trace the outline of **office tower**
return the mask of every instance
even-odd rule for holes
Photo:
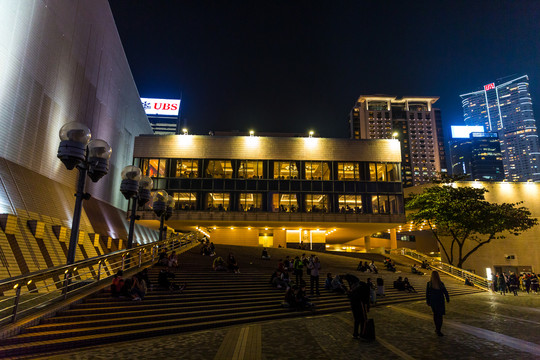
[[[402,179],[404,188],[429,182],[434,178],[438,177],[440,172],[446,172],[446,159],[441,123],[440,110],[431,107],[437,101],[439,97],[401,97],[382,95],[361,95],[349,115],[350,137],[354,139],[390,139],[395,138],[400,141],[402,160]]]
[[[464,115],[464,119],[467,125],[482,125],[489,133],[498,133],[503,160],[505,180],[514,181],[540,181],[540,148],[529,89],[528,75],[525,75],[508,81],[488,84],[481,90],[461,95]]]
[[[180,106],[181,100],[177,99],[165,99],[141,98],[141,102],[149,121],[155,135],[171,135],[180,134]]]
[[[463,175],[469,180],[492,181],[501,181],[504,177],[503,165],[499,139],[496,133],[485,133],[482,126],[452,126],[452,140],[450,143],[450,151],[452,166],[452,175],[458,176]]]

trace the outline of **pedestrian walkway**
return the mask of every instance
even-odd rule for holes
[[[479,293],[454,297],[448,305],[443,327],[444,337],[440,338],[435,335],[430,308],[422,301],[379,306],[372,309],[369,314],[376,322],[377,341],[369,342],[352,339],[352,313],[347,311],[319,316],[307,313],[304,317],[247,324],[203,331],[172,335],[77,350],[73,353],[58,353],[53,357],[60,359],[130,359],[137,358],[212,359],[218,360],[225,359],[249,360],[256,359],[382,359],[386,360],[437,359],[540,359],[540,295],[523,295],[512,297],[488,293]]]

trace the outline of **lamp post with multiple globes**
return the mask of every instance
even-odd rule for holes
[[[82,201],[90,199],[90,194],[85,193],[86,178],[87,174],[93,182],[96,182],[108,173],[109,164],[109,160],[112,150],[107,142],[99,139],[91,140],[91,131],[83,124],[75,122],[71,122],[64,125],[60,130],[59,134],[61,141],[58,150],[58,157],[69,171],[76,167],[79,172],[77,184],[76,198],[66,264],[74,264],[76,248],[78,241],[80,221],[82,210]]]

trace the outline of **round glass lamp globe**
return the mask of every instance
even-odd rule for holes
[[[89,156],[90,158],[94,158],[109,159],[112,153],[112,149],[109,144],[105,141],[100,139],[96,139],[89,142],[88,146],[89,152]]]
[[[87,145],[91,138],[91,132],[89,128],[85,125],[77,122],[70,122],[61,127],[59,132],[59,136],[62,141],[68,140],[81,143]]]
[[[159,190],[155,192],[153,196],[153,202],[159,202],[159,201],[163,202],[167,202],[168,200],[168,193],[164,190]]]
[[[142,176],[139,182],[140,189],[141,188],[148,190],[152,190],[153,186],[153,181],[150,177],[146,176]]]
[[[141,177],[141,171],[138,167],[130,165],[131,166],[127,166],[122,170],[121,175],[122,179],[125,180],[129,179],[130,180],[140,181]]]

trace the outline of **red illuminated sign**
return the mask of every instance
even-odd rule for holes
[[[484,90],[487,91],[491,89],[495,89],[495,87],[494,83],[489,84],[485,85],[484,86]]]

